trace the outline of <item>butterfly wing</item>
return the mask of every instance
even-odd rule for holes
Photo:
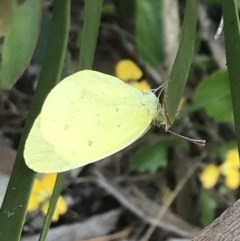
[[[137,139],[148,129],[153,117],[153,113],[149,110],[149,106],[142,92],[128,85],[114,77],[94,71],[86,70],[77,73],[65,79],[52,90],[45,101],[40,115],[35,122],[27,140],[24,153],[27,165],[34,170],[38,172],[60,172],[88,164],[104,158],[120,150],[134,142]]]

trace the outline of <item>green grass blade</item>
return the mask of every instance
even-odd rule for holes
[[[61,6],[65,6],[66,0],[57,0],[55,5],[53,15],[49,38],[45,59],[43,64],[38,86],[33,101],[29,115],[26,122],[13,170],[2,206],[0,212],[0,241],[19,241],[26,214],[29,197],[31,193],[31,189],[35,178],[35,173],[26,166],[23,157],[23,153],[25,142],[34,120],[40,111],[42,104],[50,90],[51,90],[60,79],[64,60],[66,53],[66,49],[68,37],[69,26],[66,26],[65,20],[62,16],[63,10]]]
[[[100,19],[101,17],[103,0],[85,0],[85,4],[83,29],[81,33],[81,37],[78,39],[81,41],[80,46],[80,54],[78,66],[78,70],[88,69],[92,69],[96,46],[98,33],[100,24]]]
[[[163,27],[162,10],[163,12],[162,5],[163,5],[162,0],[137,0],[136,3],[136,41],[138,49],[139,57],[142,63],[152,66],[157,66],[164,58],[164,52],[163,45],[164,47]]]
[[[46,216],[44,224],[42,230],[39,240],[39,241],[43,241],[45,240],[50,226],[52,221],[52,217],[54,213],[57,202],[60,195],[63,184],[66,176],[67,172],[63,172],[65,173],[58,174],[57,177],[55,185],[52,196],[50,202],[48,212]]]
[[[54,188],[53,193],[51,197],[47,214],[45,218],[45,220],[39,239],[39,241],[43,241],[45,240],[52,221],[52,217],[54,213],[57,203],[58,199],[60,195],[63,184],[65,179],[66,173],[61,173],[57,175],[57,177],[56,182]],[[58,14],[58,18],[56,20],[56,25],[59,25],[63,27],[63,31],[62,33],[65,38],[64,45],[61,46],[63,52],[65,53],[64,56],[65,58],[66,53],[68,36],[70,28],[70,7],[71,1],[69,0],[62,0],[60,1],[56,1],[54,6],[54,10],[56,10],[56,14]],[[62,64],[62,69],[63,67],[63,62]]]
[[[240,149],[240,104],[239,106],[240,101],[240,97],[239,93],[240,89],[240,70],[239,66],[240,62],[240,39],[239,24],[239,20],[237,2],[234,0],[222,0],[222,4],[224,24],[225,45],[226,51],[226,57],[230,83],[230,88],[231,92],[233,109],[238,146],[239,151]]]
[[[165,112],[167,116],[170,126],[172,125],[175,119],[180,101],[182,97],[190,69],[194,54],[195,47],[196,33],[198,14],[198,0],[188,0],[187,3],[181,34],[181,37],[178,51],[175,59],[165,91],[164,99],[163,103],[164,103]]]

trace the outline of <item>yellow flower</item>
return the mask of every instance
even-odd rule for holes
[[[208,189],[213,187],[217,182],[220,174],[220,170],[219,169],[216,165],[210,164],[209,166],[208,164],[200,175],[199,178],[204,188]]]
[[[239,170],[235,169],[232,169],[225,178],[225,183],[227,187],[233,190],[235,190],[239,187],[240,181],[240,175]]]
[[[48,210],[50,198],[52,194],[56,179],[57,175],[58,174],[45,174],[47,175],[43,175],[41,179],[37,178],[35,180],[28,206],[28,211],[34,211],[40,208],[43,215],[46,215]],[[60,215],[65,213],[67,210],[67,204],[63,197],[60,196],[57,203],[54,214],[53,215],[52,221],[56,221],[58,220]]]
[[[118,62],[115,69],[116,75],[119,78],[125,82],[138,89],[142,91],[145,90],[149,89],[151,88],[149,84],[144,80],[139,81],[141,82],[137,81],[142,77],[143,73],[139,67],[132,61],[127,59],[126,59]]]
[[[237,189],[239,187],[240,183],[240,179],[239,166],[240,168],[239,159],[238,149],[234,149],[229,151],[228,152],[226,155],[226,159],[224,163],[220,166],[220,170],[223,176],[224,174],[225,178],[225,183],[227,187],[233,190]]]
[[[214,186],[218,180],[220,174],[222,174],[225,178],[225,185],[230,189],[234,190],[238,188],[240,184],[240,174],[239,170],[240,166],[239,161],[239,156],[238,151],[237,149],[233,149],[229,151],[228,151],[226,155],[226,158],[222,165],[218,166],[212,164],[207,166],[206,167],[200,175],[200,180],[204,188],[208,189]]]
[[[118,62],[116,66],[116,76],[126,82],[130,80],[137,80],[141,78],[143,74],[140,68],[133,62],[130,60],[126,59]]]
[[[237,170],[240,166],[239,159],[239,154],[237,149],[235,149],[228,151],[228,152],[226,156],[226,160],[231,163],[232,168],[237,168]]]

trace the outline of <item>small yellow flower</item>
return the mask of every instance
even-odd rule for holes
[[[224,174],[225,178],[225,183],[227,187],[233,190],[237,189],[239,187],[240,183],[240,179],[239,166],[240,168],[239,159],[238,149],[234,149],[229,151],[228,152],[226,155],[226,159],[224,163],[220,166],[220,170],[223,176]]]
[[[240,181],[240,175],[239,170],[235,169],[232,169],[225,178],[225,182],[226,186],[230,189],[235,190],[239,187]]]
[[[28,206],[28,211],[34,211],[40,208],[43,215],[46,215],[48,210],[50,198],[52,194],[53,190],[56,180],[57,174],[45,174],[47,175],[43,175],[41,179],[37,178],[35,180]],[[52,221],[56,221],[58,220],[60,215],[66,213],[67,209],[67,204],[63,197],[60,196],[57,203],[55,211],[53,215]]]
[[[126,82],[130,80],[137,80],[141,78],[143,74],[140,68],[133,62],[130,60],[126,59],[118,62],[116,66],[116,76],[122,80]]]
[[[232,168],[237,168],[237,170],[240,166],[239,159],[239,154],[237,149],[235,149],[228,151],[228,152],[226,156],[226,160],[231,163]]]
[[[143,73],[139,67],[132,61],[127,59],[126,59],[118,62],[115,69],[116,75],[117,77],[125,82],[138,89],[141,91],[146,90],[151,88],[147,81],[146,80],[142,80],[139,82],[138,80],[142,77]]]
[[[209,166],[208,164],[200,175],[199,178],[204,188],[208,189],[213,187],[217,182],[220,174],[220,170],[219,169],[216,165],[210,164]]]
[[[237,149],[233,149],[229,151],[228,151],[226,155],[226,158],[222,165],[218,166],[214,165],[208,165],[203,171],[200,175],[200,180],[202,183],[203,187],[207,189],[213,187],[216,183],[218,180],[220,174],[224,176],[225,178],[225,185],[230,189],[234,190],[238,188],[240,184],[240,174],[239,170],[240,166],[239,161],[239,156],[238,151]]]

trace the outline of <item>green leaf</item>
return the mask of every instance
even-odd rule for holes
[[[161,167],[165,167],[167,163],[167,148],[159,142],[151,146],[141,149],[131,161],[131,169],[141,172],[147,172],[145,171],[154,172]]]
[[[164,55],[163,45],[163,32],[162,9],[162,0],[136,0],[136,38],[140,59],[143,63],[151,66],[155,66],[160,63],[163,59]]]
[[[204,108],[208,115],[214,119],[219,122],[226,122],[233,121],[233,115],[231,98],[230,94],[228,74],[227,70],[220,70],[215,72],[211,75],[202,80],[202,81],[195,91],[194,100],[194,104]]]
[[[217,206],[215,201],[211,196],[209,192],[209,191],[202,189],[201,196],[201,223],[205,226],[206,226],[211,223],[214,219],[215,218],[215,214],[216,206]]]
[[[48,37],[51,21],[51,15],[48,10],[44,8],[43,11],[42,20],[41,25],[40,32],[36,47],[31,60],[33,63],[37,63],[39,66],[43,66],[42,65],[46,51]]]
[[[198,11],[198,0],[188,0],[187,3],[183,24],[182,26],[181,37],[178,51],[175,59],[165,91],[164,99],[163,103],[166,117],[168,122],[167,129],[171,126],[175,120],[178,109],[179,104],[181,100],[185,87],[190,70],[191,65],[193,58],[195,49],[196,31],[197,27]]]
[[[174,139],[172,140],[160,141],[152,145],[145,148],[143,148],[138,152],[136,154],[131,161],[130,167],[134,170],[141,172],[145,172],[147,171],[151,172],[155,172],[158,168],[167,166],[167,160],[168,162],[167,155],[169,146],[173,146],[177,145],[181,143],[178,139]]]
[[[238,145],[238,149],[240,152],[240,97],[239,93],[240,87],[240,80],[239,82],[240,74],[240,69],[239,65],[240,61],[240,33],[239,14],[236,1],[222,0],[222,4],[224,24],[224,30],[225,42],[226,54],[227,64],[229,75],[231,93],[235,125],[236,132]]]
[[[85,17],[84,18],[84,22],[82,32],[79,33],[79,38],[80,55],[78,65],[78,70],[91,69],[93,64],[94,59],[97,40],[100,23],[102,8],[102,4],[103,0],[97,0],[99,1],[91,0],[86,0],[85,10],[87,13]]]
[[[240,7],[240,0],[237,0],[237,3],[239,9]]]
[[[32,55],[36,44],[39,32],[39,28],[41,19],[42,9],[42,0],[26,0],[23,4],[19,5],[14,5],[12,9],[12,16],[7,28],[3,46],[2,59],[0,73],[0,87],[3,88],[11,88],[11,87],[23,72],[30,61]]]
[[[51,198],[49,205],[48,211],[46,216],[45,220],[40,236],[39,241],[44,241],[46,238],[49,228],[51,224],[53,215],[59,198],[62,188],[67,172],[65,172],[57,175],[57,177],[53,192]],[[70,9],[70,4],[69,6],[69,11]],[[69,12],[70,14],[70,11]]]

